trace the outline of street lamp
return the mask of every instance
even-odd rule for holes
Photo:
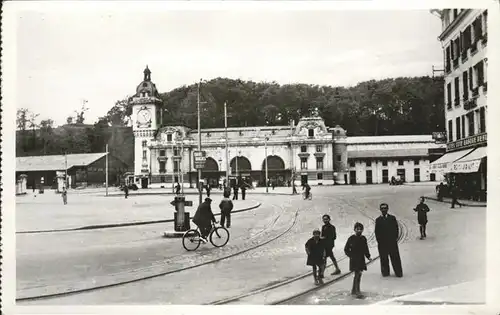
[[[265,153],[265,180],[264,180],[266,188],[266,193],[268,193],[268,163],[267,146],[267,142],[269,139],[268,135],[264,135]],[[253,139],[255,140],[253,141],[257,141],[260,139],[257,137]]]
[[[200,96],[201,83],[204,82],[201,78],[197,85],[197,119],[198,139],[198,151],[202,152],[201,151],[201,124],[200,107],[201,103]],[[203,203],[202,202],[202,191],[201,184],[202,170],[200,167],[198,170],[198,182],[199,200],[199,204]],[[205,103],[207,102],[202,102]]]

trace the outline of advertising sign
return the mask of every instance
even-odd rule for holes
[[[487,134],[485,133],[484,133],[472,136],[449,143],[448,143],[447,147],[447,151],[454,151],[482,144],[487,142]]]
[[[194,162],[194,167],[197,169],[203,169],[205,164],[206,158],[206,151],[195,151],[193,152]]]

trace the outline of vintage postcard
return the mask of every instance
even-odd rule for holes
[[[393,1],[17,1],[4,3],[2,18],[2,310],[7,314],[126,314],[267,313],[303,314],[307,312],[343,313],[500,314],[499,244],[496,240],[499,219],[497,125],[500,78],[500,1],[422,1],[411,4]]]

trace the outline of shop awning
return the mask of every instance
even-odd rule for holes
[[[469,149],[452,152],[450,152],[445,154],[435,161],[430,164],[430,170],[431,172],[442,171],[447,171],[451,163],[463,157],[468,154],[474,150],[473,148]]]
[[[478,171],[481,164],[482,158],[487,157],[487,147],[479,147],[477,148],[469,154],[464,156],[458,160],[452,162],[448,171],[451,173],[473,173]]]

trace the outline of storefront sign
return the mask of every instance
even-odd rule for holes
[[[193,152],[194,162],[194,167],[197,169],[203,169],[205,164],[206,158],[206,151],[195,151]]]
[[[473,173],[478,171],[481,163],[481,159],[477,159],[477,160],[462,162],[458,162],[452,163],[449,170],[447,170],[451,173]]]
[[[484,133],[476,135],[467,138],[458,140],[447,144],[447,151],[455,151],[461,149],[478,145],[483,144],[487,142],[487,133]]]

